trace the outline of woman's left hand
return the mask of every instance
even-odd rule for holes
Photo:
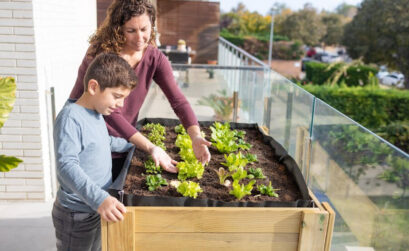
[[[208,147],[209,146],[211,145],[211,142],[207,141],[207,140],[200,136],[197,136],[192,139],[192,147],[195,155],[198,161],[204,164],[209,162],[211,157]]]

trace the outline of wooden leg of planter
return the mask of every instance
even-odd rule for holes
[[[124,216],[124,220],[120,222],[112,223],[108,223],[108,242],[107,240],[108,251],[134,251],[135,244],[134,241],[135,236],[134,233],[134,211],[129,210]]]
[[[102,247],[102,251],[108,251],[107,243],[108,233],[108,226],[106,221],[102,219],[101,220],[101,235]]]
[[[303,219],[300,226],[300,231],[298,251],[317,251],[324,250],[325,246],[326,235],[328,223],[328,212],[324,211],[310,212],[312,211],[303,211]]]
[[[325,251],[329,251],[331,247],[332,236],[334,228],[335,218],[336,214],[335,212],[329,204],[328,202],[323,202],[322,205],[329,214],[328,230],[327,231],[325,245]]]

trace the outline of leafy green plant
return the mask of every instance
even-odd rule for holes
[[[154,175],[147,175],[146,178],[146,185],[148,186],[148,190],[150,191],[154,191],[155,190],[159,187],[168,185],[167,181],[160,175],[162,174],[158,174]]]
[[[186,134],[186,131],[182,124],[180,124],[176,126],[175,127],[174,129],[177,134]]]
[[[271,197],[276,197],[280,196],[275,192],[280,189],[274,189],[271,184],[271,181],[270,181],[268,186],[267,186],[263,184],[257,186],[257,189],[261,194],[270,196]]]
[[[222,163],[221,164],[227,167],[228,167],[230,172],[235,171],[240,167],[244,167],[247,165],[248,161],[248,160],[240,151],[238,154],[230,153],[228,156],[224,154],[226,162]]]
[[[247,171],[242,167],[238,167],[232,175],[231,175],[234,181],[239,181],[247,177]]]
[[[197,161],[197,160],[194,154],[192,146],[192,142],[189,135],[187,134],[178,134],[175,143],[176,146],[180,148],[179,154],[184,161],[192,162],[193,161]]]
[[[226,121],[230,120],[231,115],[232,117],[233,107],[233,97],[227,95],[227,91],[224,89],[218,91],[218,95],[214,94],[212,94],[207,97],[203,97],[196,103],[199,105],[207,106],[211,107],[214,111],[216,116],[216,119]]]
[[[250,163],[254,162],[258,162],[257,155],[248,153],[245,155],[245,157],[248,161]]]
[[[190,181],[184,181],[177,187],[177,191],[185,197],[188,197],[197,198],[198,194],[199,193],[203,192],[203,191],[198,183]]]
[[[15,100],[15,96],[16,86],[14,78],[8,77],[0,78],[0,128],[2,127],[7,119],[10,112],[12,111]],[[0,155],[0,172],[7,172],[16,167],[22,162],[22,160],[13,156]]]
[[[151,142],[157,146],[161,147],[162,149],[166,150],[166,148],[163,142],[165,139],[164,134],[165,136],[165,127],[161,125],[158,122],[157,124],[153,123],[147,123],[143,128],[150,131],[147,137]]]
[[[178,179],[183,181],[187,179],[188,178],[196,178],[201,179],[204,171],[204,168],[202,164],[196,160],[197,161],[189,162],[180,162],[177,164],[178,172]]]
[[[155,174],[161,173],[162,170],[160,166],[156,166],[154,162],[150,157],[148,160],[144,162],[144,165],[146,173]]]
[[[251,195],[251,191],[253,190],[253,185],[254,185],[256,181],[255,180],[251,180],[247,185],[241,184],[240,185],[238,180],[234,180],[232,185],[233,189],[230,192],[230,194],[235,196],[238,200],[242,199],[243,197],[247,195]]]
[[[261,168],[249,168],[248,170],[248,174],[249,173],[247,177],[250,178],[262,179],[266,178],[263,173]]]
[[[220,184],[223,185],[224,185],[226,178],[227,178],[231,175],[229,171],[228,173],[223,167],[220,167],[218,171],[215,170],[219,178]]]
[[[210,128],[212,132],[211,136],[211,140],[213,144],[218,150],[219,152],[224,153],[230,153],[235,151],[239,149],[247,150],[252,146],[243,140],[244,132],[234,130],[230,130],[230,124],[227,122],[223,124],[216,121]]]

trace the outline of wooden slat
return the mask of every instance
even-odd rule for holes
[[[135,251],[134,240],[135,236],[133,232],[134,212],[128,210],[128,211],[124,216],[124,220],[114,223],[108,223],[108,251]]]
[[[152,251],[159,250],[174,251],[192,250],[199,251],[216,250],[220,250],[224,251],[229,250],[241,251],[256,250],[278,250],[293,251],[297,250],[298,234],[282,234],[260,233],[135,233],[135,242],[136,250],[148,250]]]
[[[299,233],[302,211],[320,212],[318,209],[278,208],[211,208],[189,207],[127,207],[128,211],[132,210],[135,214],[135,231],[138,232],[231,232],[248,232],[267,233],[271,232],[284,233]]]
[[[102,251],[108,251],[107,243],[108,237],[108,232],[107,227],[108,229],[107,222],[105,220],[101,219],[101,235],[102,247]]]
[[[331,244],[334,227],[335,220],[336,214],[335,212],[329,204],[328,202],[323,202],[322,205],[329,214],[328,226],[327,231],[325,243],[325,251],[329,251],[331,247]]]
[[[328,212],[323,212],[317,213],[305,211],[303,214],[303,219],[301,225],[298,250],[301,251],[317,251],[324,250],[325,246],[325,239],[328,223]]]

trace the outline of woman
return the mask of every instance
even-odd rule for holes
[[[109,133],[114,136],[125,138],[142,150],[150,153],[157,166],[161,165],[163,169],[169,172],[177,172],[176,161],[170,158],[166,152],[153,144],[132,126],[137,121],[139,111],[150,87],[152,79],[158,84],[168,99],[173,109],[190,136],[194,152],[198,160],[203,163],[209,162],[210,154],[207,147],[212,143],[205,140],[201,135],[197,120],[190,105],[179,89],[172,74],[172,69],[168,60],[154,45],[155,38],[154,29],[156,14],[154,7],[149,0],[115,0],[108,9],[106,18],[100,27],[90,39],[90,46],[79,69],[77,80],[70,96],[71,99],[77,99],[83,94],[83,79],[88,66],[95,56],[102,52],[113,52],[118,54],[126,60],[135,71],[139,82],[125,101],[122,109],[115,110],[111,115],[105,117]],[[117,177],[124,163],[125,156],[113,152],[113,181]]]

